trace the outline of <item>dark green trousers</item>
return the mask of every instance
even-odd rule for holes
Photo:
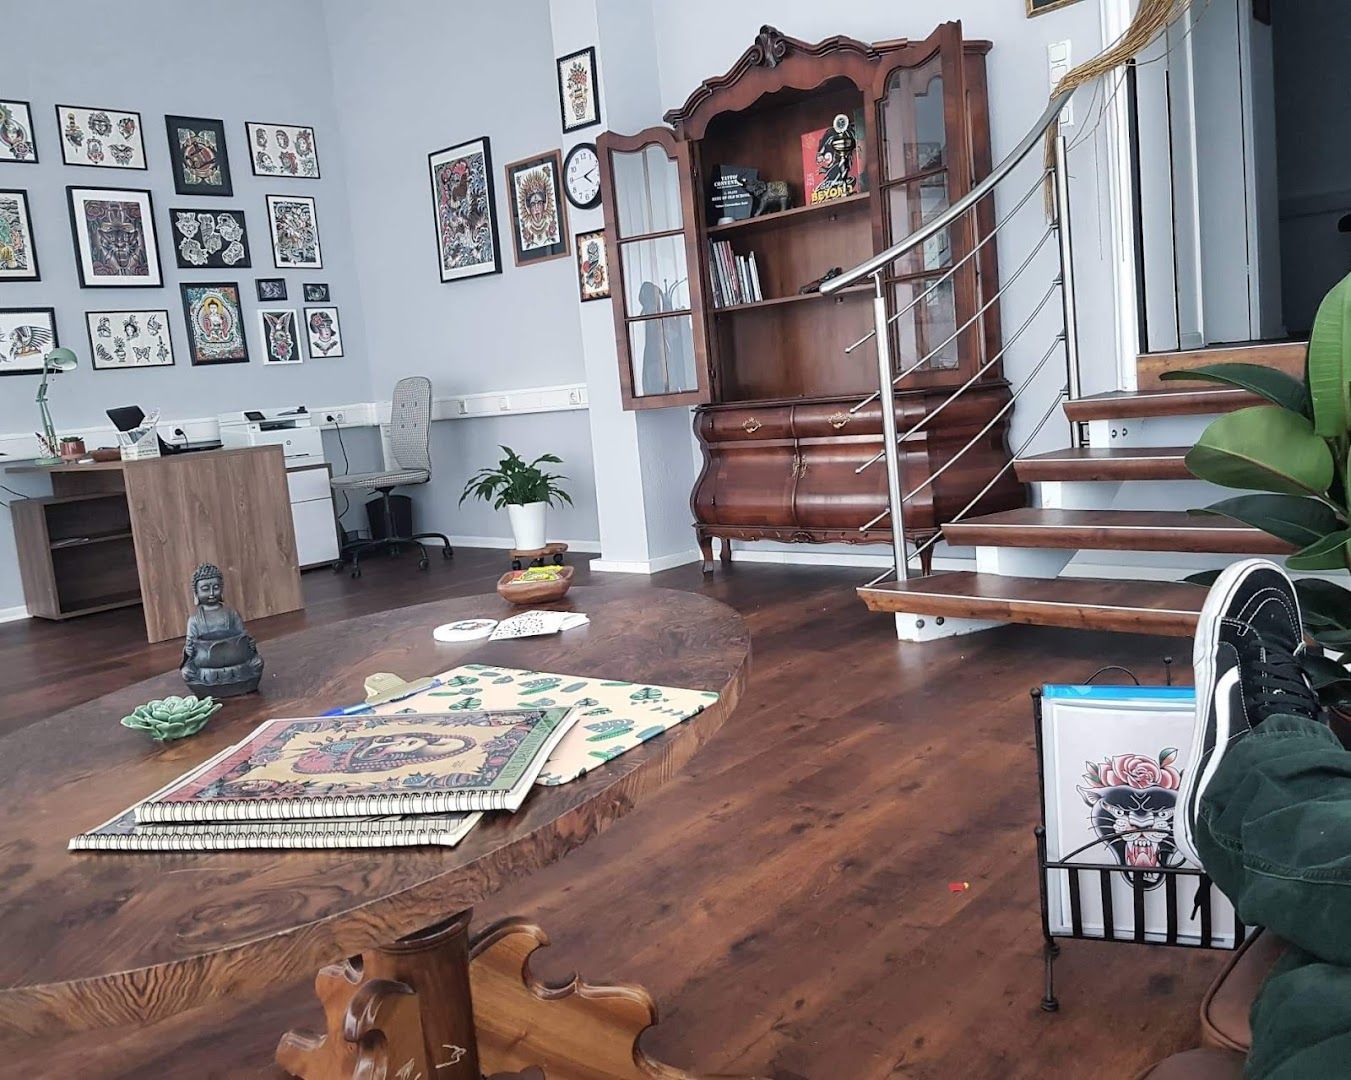
[[[1246,1073],[1247,1077],[1280,1080],[1330,1080],[1351,1076],[1351,756],[1326,726],[1299,717],[1272,717],[1230,748],[1201,801],[1196,840],[1205,868],[1248,926],[1262,926],[1291,944],[1290,950],[1269,975],[1251,1011],[1253,1042]]]

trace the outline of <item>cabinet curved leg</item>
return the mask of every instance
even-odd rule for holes
[[[730,538],[724,537],[721,541],[721,548],[720,553],[721,561],[724,566],[730,566],[732,563],[732,543]]]
[[[698,545],[702,555],[702,572],[706,574],[712,573],[714,566],[713,539],[711,535],[700,532],[697,535]]]

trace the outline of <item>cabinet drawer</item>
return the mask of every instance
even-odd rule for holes
[[[287,471],[287,480],[290,503],[295,503],[328,497],[330,491],[329,478],[329,470],[325,467]]]
[[[752,440],[758,441],[792,439],[792,406],[769,406],[762,408],[713,409],[702,411],[700,419],[700,432],[705,441],[711,443],[733,442]]]
[[[798,461],[795,449],[791,443],[766,445],[749,444],[710,450],[708,463],[696,488],[693,503],[697,520],[702,523],[787,527],[792,525],[793,492]]]
[[[877,436],[881,434],[882,417],[880,403],[873,402],[852,414],[850,410],[858,401],[850,402],[818,402],[795,406],[793,412],[793,431],[796,438],[813,438],[866,435]]]
[[[799,527],[857,529],[887,508],[886,467],[880,461],[860,473],[855,471],[881,449],[883,443],[879,440],[820,442],[799,445],[799,476],[794,494],[794,520]],[[901,458],[903,486],[907,491],[919,485],[928,474],[929,459],[926,443],[921,434],[906,442]],[[934,518],[931,494],[927,488],[906,503],[906,531],[932,528]],[[889,518],[873,527],[879,530],[890,530]]]

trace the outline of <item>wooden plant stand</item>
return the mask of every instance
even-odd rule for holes
[[[323,967],[316,979],[316,991],[326,1015],[326,1035],[319,1037],[290,1031],[282,1037],[275,1058],[283,1069],[306,1080],[341,1080],[382,1077],[392,1080],[474,1080],[543,1074],[550,1080],[693,1080],[690,1074],[649,1059],[637,1044],[642,1032],[657,1022],[656,1006],[647,991],[634,985],[592,986],[576,977],[557,987],[540,983],[530,971],[530,955],[550,942],[542,929],[524,920],[508,918],[469,938],[470,909],[438,925],[389,945],[365,951],[358,960]]]
[[[523,561],[528,559],[531,566],[537,566],[544,565],[549,560],[558,565],[563,565],[563,555],[568,551],[568,544],[559,542],[555,542],[536,549],[512,549],[510,553],[513,571],[523,569]]]

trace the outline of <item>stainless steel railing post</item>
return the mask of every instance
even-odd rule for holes
[[[873,309],[876,334],[876,351],[881,399],[884,452],[886,464],[888,498],[891,518],[892,542],[897,581],[906,581],[909,575],[904,519],[901,469],[898,445],[893,386],[893,373],[883,272],[880,268],[873,276],[875,291]]]
[[[1060,271],[1063,308],[1067,381],[1069,400],[1077,400],[1081,395],[1076,301],[1067,163],[1067,139],[1062,134],[1054,141],[1053,198],[1059,244]],[[1071,422],[1071,445],[1079,446],[1079,425]]]

